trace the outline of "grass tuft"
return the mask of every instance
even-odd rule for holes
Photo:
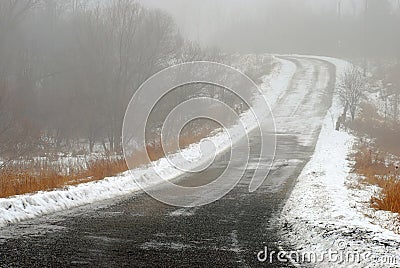
[[[62,188],[69,185],[76,185],[82,183],[101,180],[107,177],[114,176],[122,172],[127,170],[127,169],[124,159],[117,159],[105,158],[102,159],[87,161],[84,166],[76,166],[65,171],[59,164],[40,161],[36,161],[28,167],[26,164],[23,166],[13,165],[0,171],[0,198],[4,198],[12,196],[19,195],[41,191],[45,191]]]
[[[80,164],[72,161],[63,164],[48,157],[36,160],[28,159],[23,159],[16,161],[5,168],[0,169],[0,198],[5,198],[13,196],[42,191],[47,191],[56,189],[60,189],[66,186],[76,185],[89,182],[96,181],[119,174],[128,170],[124,157],[104,156],[103,157],[86,161]],[[129,161],[135,168],[149,163],[147,154],[151,161],[156,161],[165,156],[163,148],[157,142],[155,145],[147,146],[147,152],[135,152]],[[181,149],[188,147],[191,144],[198,142],[209,135],[213,128],[205,128],[195,133],[187,132],[180,136],[179,144]]]
[[[382,189],[382,190],[378,196],[373,196],[370,201],[372,207],[378,210],[390,211],[396,213],[400,213],[400,190],[399,169],[398,165],[384,160],[388,158],[388,154],[380,151],[373,147],[361,146],[355,157],[354,171],[364,177],[363,182],[371,185],[375,185]]]

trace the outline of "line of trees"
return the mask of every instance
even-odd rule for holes
[[[92,6],[85,5],[85,1],[73,0],[0,0],[0,155],[12,154],[24,152],[19,148],[31,149],[36,148],[68,146],[81,141],[87,142],[89,150],[93,150],[98,143],[107,152],[117,152],[121,150],[121,132],[124,113],[127,105],[135,89],[154,73],[170,65],[196,59],[215,59],[220,57],[218,52],[204,50],[195,44],[184,40],[173,20],[161,11],[146,9],[133,0],[111,0],[104,4]]]

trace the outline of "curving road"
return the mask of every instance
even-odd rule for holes
[[[3,228],[0,232],[0,267],[7,267],[149,267],[274,267],[291,266],[287,263],[262,263],[257,260],[257,253],[266,246],[271,250],[278,250],[278,246],[290,248],[290,245],[281,245],[279,224],[274,223],[299,174],[313,153],[323,120],[332,101],[336,72],[334,65],[321,60],[291,57],[281,57],[296,64],[297,70],[286,93],[279,99],[273,110],[277,126],[277,148],[276,163],[272,172],[260,189],[253,193],[248,192],[250,176],[254,171],[251,167],[259,160],[253,157],[244,177],[232,192],[217,202],[200,208],[181,209],[160,203],[143,193],[139,193],[128,197],[83,207]],[[188,185],[204,183],[222,170],[226,163],[226,156],[221,156],[215,164],[206,172],[181,178],[179,184]],[[258,148],[260,139],[254,134],[251,138],[251,147]]]

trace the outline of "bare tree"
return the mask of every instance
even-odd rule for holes
[[[8,160],[18,157],[31,150],[34,145],[32,137],[36,135],[35,130],[30,129],[30,124],[23,117],[27,103],[23,103],[26,99],[20,98],[29,96],[28,88],[30,84],[31,69],[29,65],[29,56],[26,50],[22,49],[14,38],[19,26],[27,16],[27,15],[39,2],[39,0],[5,0],[0,2],[0,156],[3,162],[0,167],[3,167]]]
[[[49,149],[62,150],[71,150],[84,143],[91,152],[101,143],[105,151],[119,153],[121,149],[122,123],[127,104],[135,91],[145,80],[158,71],[173,64],[193,60],[204,60],[209,59],[219,61],[221,55],[216,51],[206,50],[197,45],[185,42],[173,20],[169,15],[159,10],[144,9],[136,0],[112,0],[106,5],[91,6],[86,8],[88,1],[80,0],[0,0],[0,133],[6,133],[0,139],[0,143],[14,150],[12,144],[17,144],[22,149],[23,139],[32,144],[36,143],[33,139],[38,137],[46,141],[46,145],[40,146],[41,153],[47,153]],[[182,94],[191,94],[200,90],[186,91]],[[18,141],[6,139],[19,136]],[[211,97],[214,89],[201,90],[210,92]],[[0,158],[4,156],[0,147]],[[32,137],[26,137],[30,132]],[[191,96],[178,96],[184,98]]]
[[[344,120],[347,116],[348,110],[350,113],[352,120],[354,120],[357,111],[361,103],[366,83],[362,72],[356,67],[351,67],[345,72],[340,82],[339,89],[339,95],[341,99],[342,103],[344,107],[344,111],[342,117]]]

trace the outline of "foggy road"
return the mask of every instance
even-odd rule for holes
[[[204,207],[185,209],[168,206],[153,199],[144,193],[138,193],[127,197],[87,206],[2,228],[0,232],[0,267],[41,267],[45,266],[60,267],[74,266],[93,267],[184,267],[269,267],[270,263],[260,263],[257,259],[257,253],[267,247],[272,250],[277,250],[279,246],[290,249],[290,245],[280,245],[280,226],[274,221],[291,192],[297,177],[313,153],[322,123],[328,109],[331,105],[336,76],[334,65],[321,60],[296,57],[281,57],[296,64],[297,70],[286,93],[280,98],[273,109],[277,127],[277,146],[276,163],[269,177],[256,192],[249,194],[248,190],[252,169],[247,170],[243,179],[229,194],[220,200]],[[225,167],[225,157],[221,156],[207,172],[183,177],[178,183],[185,184],[204,182]],[[261,139],[254,134],[251,138],[251,146],[257,148]],[[258,159],[250,159],[250,168]],[[289,264],[275,263],[274,266],[281,267]]]

